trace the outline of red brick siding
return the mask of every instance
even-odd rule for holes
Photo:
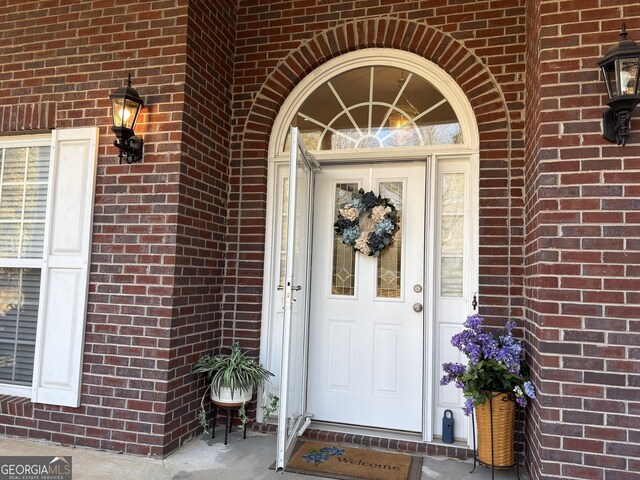
[[[230,200],[228,285],[224,328],[225,338],[243,339],[245,345],[257,348],[259,339],[264,231],[267,147],[272,126],[279,107],[292,89],[305,75],[328,59],[349,51],[370,47],[395,48],[416,53],[436,63],[453,76],[468,94],[479,121],[481,149],[481,219],[480,297],[483,313],[498,319],[521,311],[521,269],[510,267],[509,255],[521,260],[522,200],[512,202],[510,194],[521,195],[523,154],[522,132],[524,36],[523,1],[489,2],[442,1],[430,2],[324,2],[320,6],[303,1],[260,2],[242,1],[239,8],[234,97],[234,126],[232,142],[232,188]]]
[[[534,210],[534,206],[537,200],[537,190],[539,178],[537,172],[540,150],[539,146],[540,124],[540,2],[536,0],[528,0],[526,7],[526,30],[527,34],[526,69],[526,100],[525,130],[527,134],[525,138],[525,195],[526,199],[524,219],[528,242],[537,225],[537,217]],[[526,420],[527,424],[526,456],[529,470],[531,476],[539,475],[540,469],[540,451],[539,446],[541,442],[539,428],[540,416],[539,411],[541,402],[531,402]],[[537,275],[535,267],[528,264],[525,267],[525,287],[526,335],[527,340],[531,341],[531,330],[530,315],[531,293],[535,287],[537,280]],[[527,359],[531,367],[534,384],[539,385],[537,357],[533,356],[528,352]],[[530,251],[528,248],[524,256],[528,259]]]
[[[235,35],[235,1],[192,0],[189,4],[189,15],[187,39],[187,63],[185,87],[183,127],[181,142],[180,206],[178,217],[174,304],[171,337],[171,353],[167,410],[165,421],[165,443],[169,452],[194,432],[195,416],[204,388],[198,389],[204,383],[195,379],[191,368],[200,353],[214,351],[219,347],[221,339],[222,297],[226,243],[225,242],[229,169],[228,157],[231,120],[231,92]]]
[[[142,454],[164,454],[195,426],[180,387],[186,377],[180,342],[194,341],[184,325],[201,321],[204,292],[191,293],[187,278],[207,275],[212,269],[194,273],[183,267],[194,264],[190,224],[191,217],[204,221],[209,199],[202,194],[196,201],[208,203],[194,211],[195,199],[185,200],[196,190],[208,191],[209,187],[192,186],[206,170],[193,165],[206,155],[221,170],[227,146],[223,135],[209,152],[195,140],[180,144],[184,130],[194,138],[202,119],[185,128],[183,110],[194,101],[185,99],[188,0],[135,1],[124,4],[105,0],[26,2],[3,2],[0,13],[0,133],[33,132],[56,128],[99,126],[100,137],[81,407],[74,409],[35,404],[24,408],[24,399],[5,399],[8,406],[20,406],[15,414],[5,408],[0,419],[0,433]],[[146,104],[137,130],[145,139],[145,152],[142,164],[118,165],[110,125],[109,93],[123,85],[128,72]],[[217,233],[224,223],[212,213],[205,228]],[[221,249],[217,239],[205,247],[213,253]],[[189,79],[189,85],[195,87],[199,80]]]
[[[532,138],[527,141],[526,314],[534,368],[540,395],[530,414],[529,443],[533,448],[531,478],[639,479],[640,425],[638,418],[640,391],[640,352],[638,280],[638,209],[640,193],[637,188],[640,137],[635,130],[624,149],[602,139],[601,116],[607,99],[596,62],[617,40],[621,22],[626,21],[631,38],[640,41],[640,9],[636,1],[547,1],[539,4],[540,57],[527,59],[532,74],[540,73],[540,89],[535,82],[528,89],[534,96],[528,110]],[[537,42],[536,34],[529,30],[528,39]]]
[[[1,398],[0,432],[141,454],[165,454],[192,433],[197,399],[189,366],[199,353],[238,338],[257,354],[259,341],[266,192],[266,155],[271,128],[281,102],[306,74],[333,56],[364,47],[389,47],[414,52],[439,64],[467,91],[481,128],[480,311],[494,320],[525,315],[525,333],[531,344],[529,354],[540,395],[528,415],[528,464],[531,478],[638,478],[640,356],[637,314],[640,310],[637,215],[640,138],[635,131],[624,149],[601,140],[601,117],[605,94],[594,63],[616,40],[622,18],[627,21],[632,38],[640,40],[640,7],[632,0],[527,1],[525,18],[524,0],[340,1],[241,1],[219,0],[212,9],[207,1],[167,0],[129,2],[124,8],[106,0],[26,2],[0,6],[0,133],[32,132],[74,126],[100,126],[101,135],[81,408],[73,409],[34,405],[24,399]],[[118,166],[111,142],[108,94],[121,85],[129,70],[148,106],[138,128],[146,140],[143,164]]]
[[[518,0],[495,2],[432,1],[350,2],[332,1],[317,5],[304,1],[241,1],[238,12],[238,33],[233,108],[234,112],[229,229],[229,243],[224,340],[238,339],[247,347],[257,350],[259,345],[264,252],[267,162],[267,149],[273,123],[282,102],[303,77],[324,62],[343,53],[369,47],[388,47],[416,53],[436,63],[456,79],[468,95],[479,121],[481,153],[481,213],[480,301],[482,313],[502,322],[511,314],[521,314],[522,270],[511,266],[510,255],[522,261],[522,200],[512,201],[511,195],[521,195],[523,152],[522,134],[524,35],[524,3]]]

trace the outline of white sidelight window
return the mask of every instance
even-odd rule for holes
[[[36,402],[70,406],[79,406],[82,363],[82,348],[84,333],[98,132],[96,128],[56,130],[50,135],[33,135],[0,138],[0,393],[30,397]]]

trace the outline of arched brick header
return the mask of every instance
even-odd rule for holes
[[[358,19],[318,33],[284,58],[266,80],[257,94],[248,113],[242,133],[242,156],[256,158],[266,158],[271,130],[280,107],[293,89],[302,79],[320,65],[330,59],[351,51],[367,48],[393,48],[417,54],[435,63],[452,76],[465,93],[473,108],[480,133],[480,146],[496,150],[509,150],[509,125],[507,111],[500,89],[485,64],[460,42],[453,37],[423,23],[388,17],[371,19]]]
[[[280,109],[297,85],[317,68],[335,57],[365,48],[389,48],[409,52],[431,61],[450,75],[467,96],[477,122],[479,137],[480,212],[479,288],[480,313],[497,322],[521,316],[519,291],[522,281],[519,269],[521,258],[521,198],[511,198],[519,195],[521,162],[520,80],[511,58],[488,63],[497,57],[489,56],[485,62],[465,42],[424,23],[388,17],[377,17],[373,19],[357,19],[314,34],[288,52],[263,76],[249,68],[246,78],[239,78],[231,150],[231,173],[227,238],[229,247],[226,256],[227,303],[223,325],[224,341],[239,340],[247,348],[260,349],[267,198],[267,161],[272,130]],[[497,48],[495,56],[505,51]]]

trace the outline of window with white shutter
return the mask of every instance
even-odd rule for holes
[[[71,406],[79,406],[84,328],[85,323],[98,129],[94,128],[56,130],[52,135],[40,135],[0,138],[0,394],[27,396],[40,403]]]

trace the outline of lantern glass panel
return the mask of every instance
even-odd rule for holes
[[[128,98],[112,98],[113,120],[113,127],[121,127],[126,129],[133,130],[136,122],[140,104]]]
[[[636,94],[638,85],[638,58],[623,58],[616,61],[619,64],[620,80],[619,90],[616,91],[621,95],[628,94],[632,95]]]
[[[607,89],[607,93],[610,100],[615,96],[615,92],[613,89],[615,86],[615,71],[613,68],[613,64],[609,64],[601,66],[601,70],[605,80],[605,85]]]
[[[126,99],[124,111],[124,117],[123,119],[124,123],[123,127],[133,130],[135,126],[136,121],[140,106],[140,104],[136,102],[129,99]]]
[[[119,128],[123,126],[123,119],[126,115],[124,109],[124,98],[112,98],[112,113],[113,127]]]

